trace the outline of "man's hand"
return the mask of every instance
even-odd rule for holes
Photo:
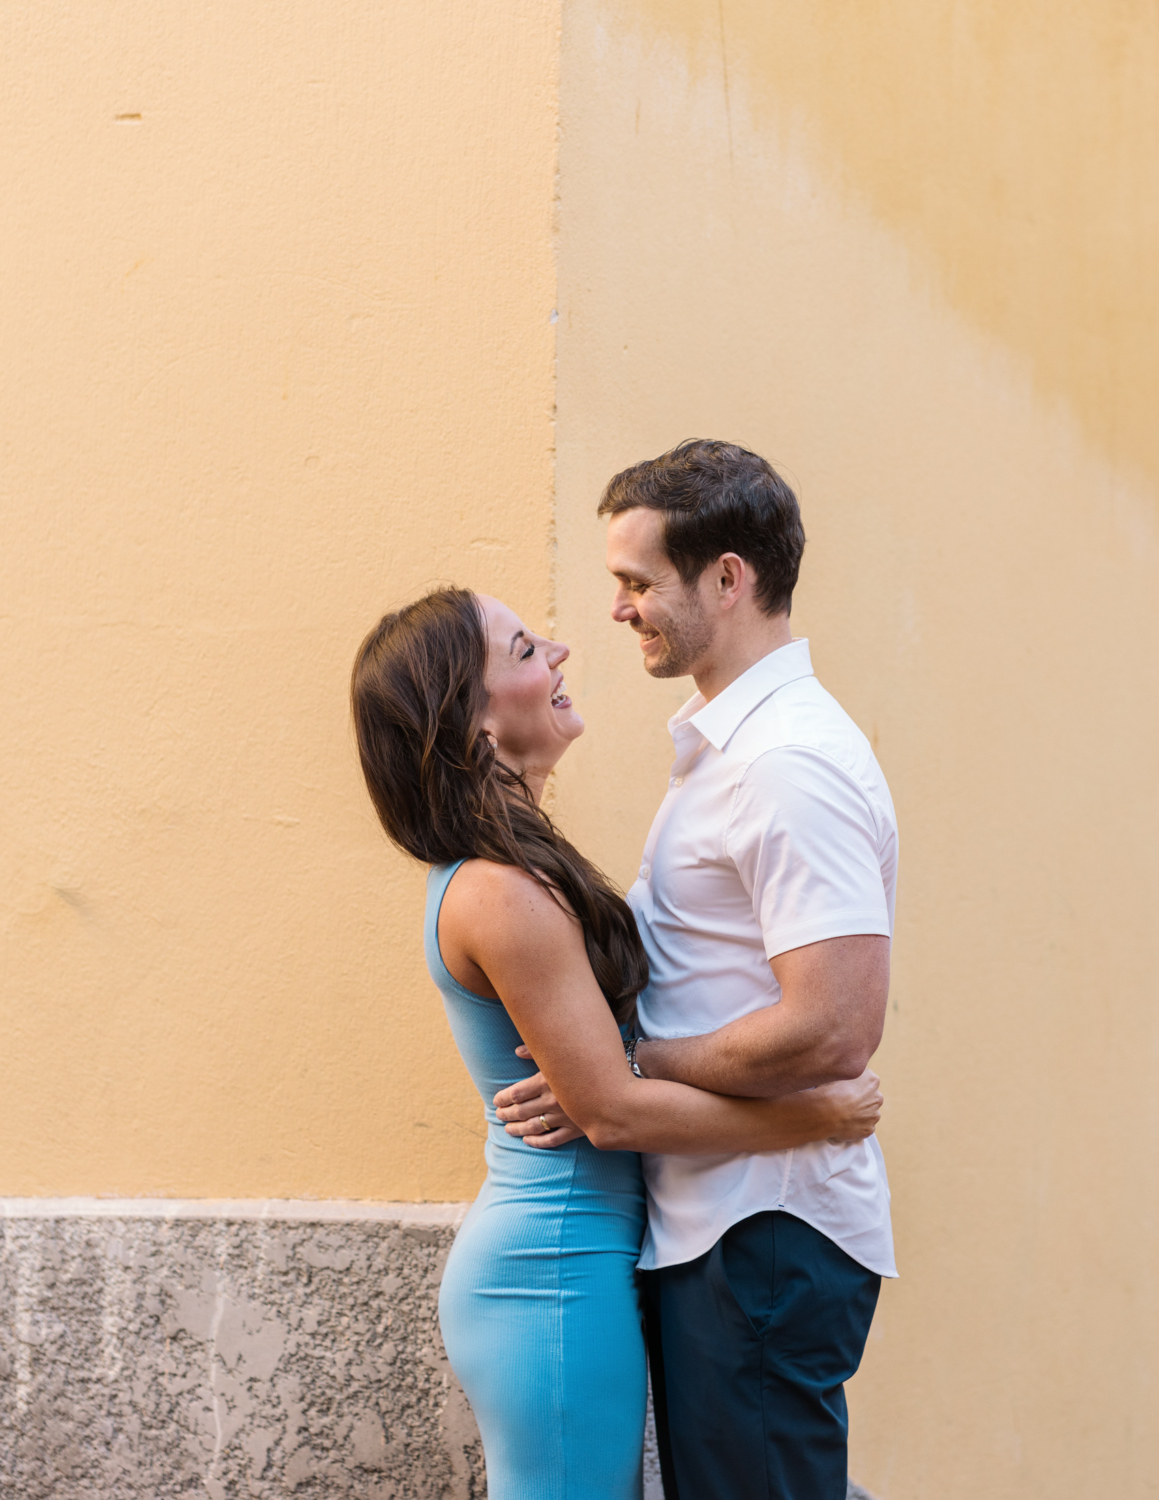
[[[500,1120],[504,1122],[507,1134],[525,1139],[527,1144],[539,1147],[556,1147],[581,1137],[585,1134],[562,1110],[542,1073],[537,1073],[530,1078],[519,1082],[497,1093],[493,1100]],[[516,1049],[516,1056],[530,1060],[530,1049],[522,1045]],[[543,1126],[544,1119],[551,1128],[545,1133]]]

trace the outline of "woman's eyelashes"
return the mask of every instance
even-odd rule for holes
[[[527,660],[534,654],[535,648],[534,643],[530,643],[521,655],[521,660]]]

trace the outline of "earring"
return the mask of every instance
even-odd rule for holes
[[[487,737],[489,743],[493,750],[497,750],[498,746],[498,742],[497,737],[493,734],[488,732],[486,737]]]

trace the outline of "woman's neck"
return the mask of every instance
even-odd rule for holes
[[[536,806],[540,806],[544,792],[548,771],[541,772],[525,767],[520,774],[529,791]]]
[[[554,767],[538,768],[526,765],[520,765],[515,757],[508,758],[502,753],[502,748],[498,747],[496,753],[498,759],[521,779],[526,786],[536,806],[540,805],[543,797],[547,778]]]

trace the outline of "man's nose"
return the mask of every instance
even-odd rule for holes
[[[636,617],[637,611],[630,601],[625,590],[621,589],[617,590],[614,596],[611,611],[612,619],[620,623],[629,621]]]

